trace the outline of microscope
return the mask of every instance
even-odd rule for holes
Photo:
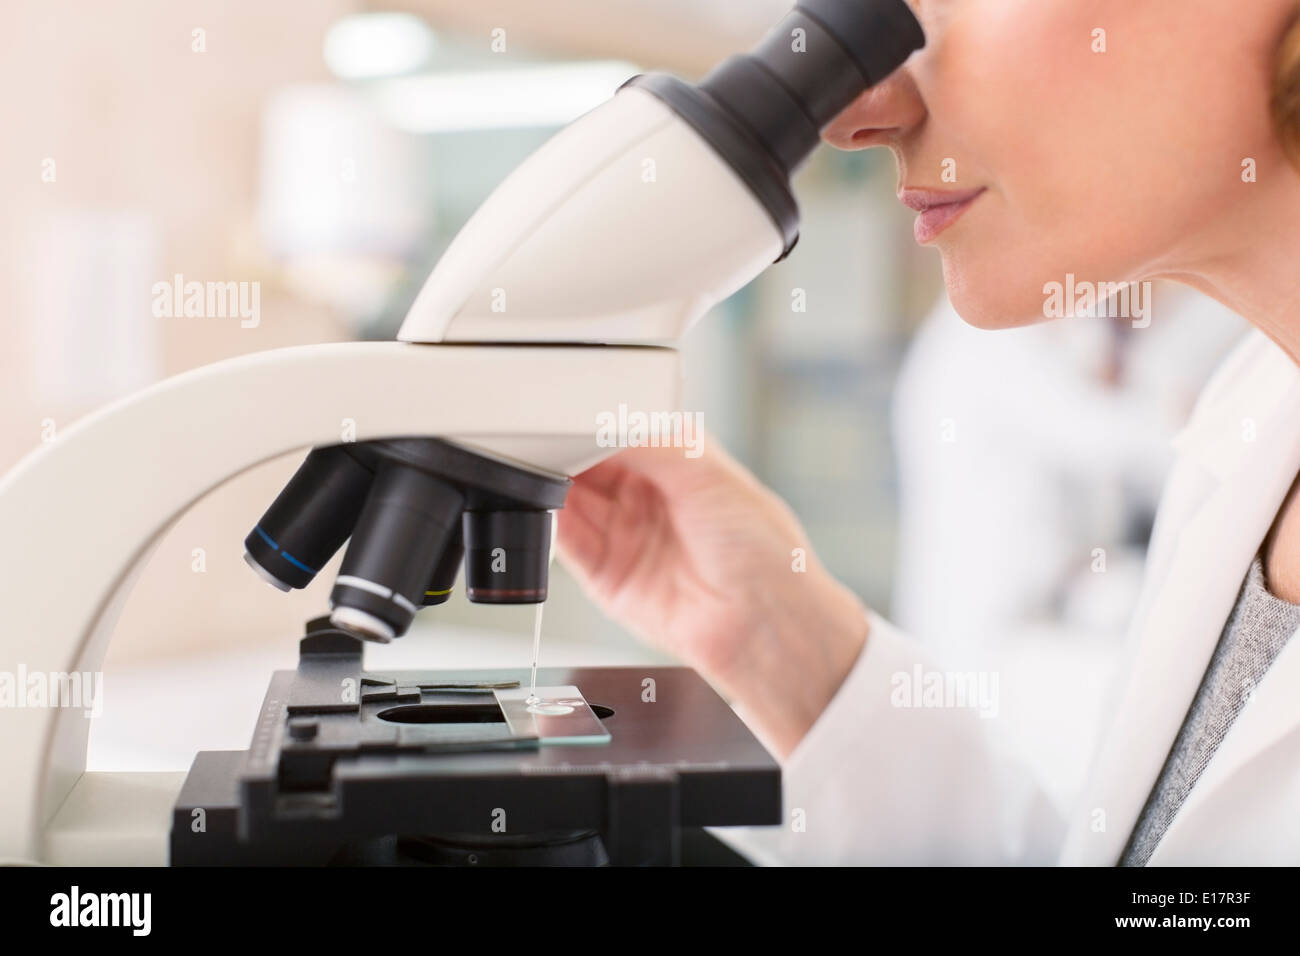
[[[0,555],[7,624],[0,642],[0,672],[74,676],[99,670],[124,599],[162,533],[199,498],[238,473],[294,449],[311,449],[295,475],[243,540],[247,565],[277,589],[305,588],[342,548],[327,615],[308,622],[297,669],[274,674],[248,751],[200,752],[187,774],[86,773],[87,719],[67,706],[0,708],[0,732],[9,783],[0,790],[0,862],[208,865],[406,863],[419,865],[678,864],[702,827],[781,823],[780,767],[704,680],[686,668],[555,668],[543,674],[552,713],[532,711],[517,671],[373,672],[363,669],[364,643],[401,639],[421,609],[444,603],[462,574],[471,603],[537,604],[546,600],[554,513],[563,508],[570,478],[616,451],[597,442],[599,416],[620,407],[668,413],[681,407],[677,341],[701,315],[795,248],[799,214],[789,181],[833,118],[925,43],[905,0],[801,0],[752,52],[728,59],[696,85],[658,73],[634,77],[607,102],[557,134],[498,187],[449,246],[420,292],[395,342],[330,344],[264,352],[193,370],[109,405],[23,460],[0,483],[0,525],[11,544]],[[341,422],[355,431],[355,440],[339,441]]]

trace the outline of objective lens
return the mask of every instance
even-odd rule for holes
[[[464,520],[465,561],[467,596],[471,602],[491,604],[537,604],[545,601],[547,596],[549,559],[552,536],[552,519],[549,511],[490,511],[486,512],[465,512]]]
[[[332,446],[312,451],[245,540],[245,561],[269,583],[284,591],[306,587],[349,537],[364,505],[374,474],[343,446]]]
[[[331,595],[332,623],[368,639],[387,642],[406,633],[439,561],[452,540],[464,504],[462,494],[454,486],[419,469],[392,461],[382,462],[358,520]]]
[[[446,546],[427,586],[424,591],[422,605],[428,607],[444,604],[448,601],[453,590],[465,552],[462,525],[462,521],[456,521],[453,536]]]

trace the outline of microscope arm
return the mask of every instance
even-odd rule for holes
[[[53,442],[31,453],[0,481],[0,522],[8,544],[0,555],[0,588],[5,618],[0,647],[0,675],[98,672],[128,592],[160,537],[191,505],[230,478],[266,460],[302,448],[340,443],[346,421],[354,422],[356,441],[413,436],[441,437],[545,473],[576,474],[615,450],[597,447],[597,415],[620,407],[669,410],[679,408],[678,354],[667,349],[598,347],[424,346],[401,343],[351,343],[302,347],[252,354],[185,373],[114,404],[70,427]],[[89,724],[80,707],[0,707],[0,756],[7,781],[0,789],[0,861],[43,859],[43,831],[84,771]]]

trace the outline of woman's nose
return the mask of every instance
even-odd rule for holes
[[[838,116],[822,131],[823,138],[828,144],[843,150],[858,150],[891,144],[919,124],[925,118],[926,110],[918,89],[907,68],[902,68],[882,83],[865,92]]]

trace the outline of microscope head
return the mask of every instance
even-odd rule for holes
[[[791,251],[797,239],[799,214],[789,177],[818,145],[820,132],[859,95],[888,76],[924,43],[924,35],[905,0],[801,0],[752,52],[728,59],[696,86],[662,73],[633,77],[612,99],[557,134],[504,181],[451,243],[428,279],[398,335],[405,342],[545,342],[673,345],[699,317]]]
[[[906,0],[803,0],[752,52],[728,59],[696,86],[660,73],[632,78],[611,100],[559,133],[501,184],[456,237],[426,282],[400,331],[402,342],[481,348],[501,344],[626,346],[673,345],[700,315],[789,253],[798,239],[798,211],[789,177],[818,145],[821,130],[860,94],[885,78],[925,42]],[[270,583],[284,590],[304,587],[350,536],[350,542],[331,596],[332,624],[371,640],[388,641],[405,633],[418,607],[444,602],[463,561],[469,600],[481,603],[540,603],[546,599],[552,510],[562,508],[569,481],[542,466],[444,436],[316,448],[246,540],[246,561]],[[583,388],[577,379],[527,386],[517,381],[518,403],[543,401],[545,390]]]

